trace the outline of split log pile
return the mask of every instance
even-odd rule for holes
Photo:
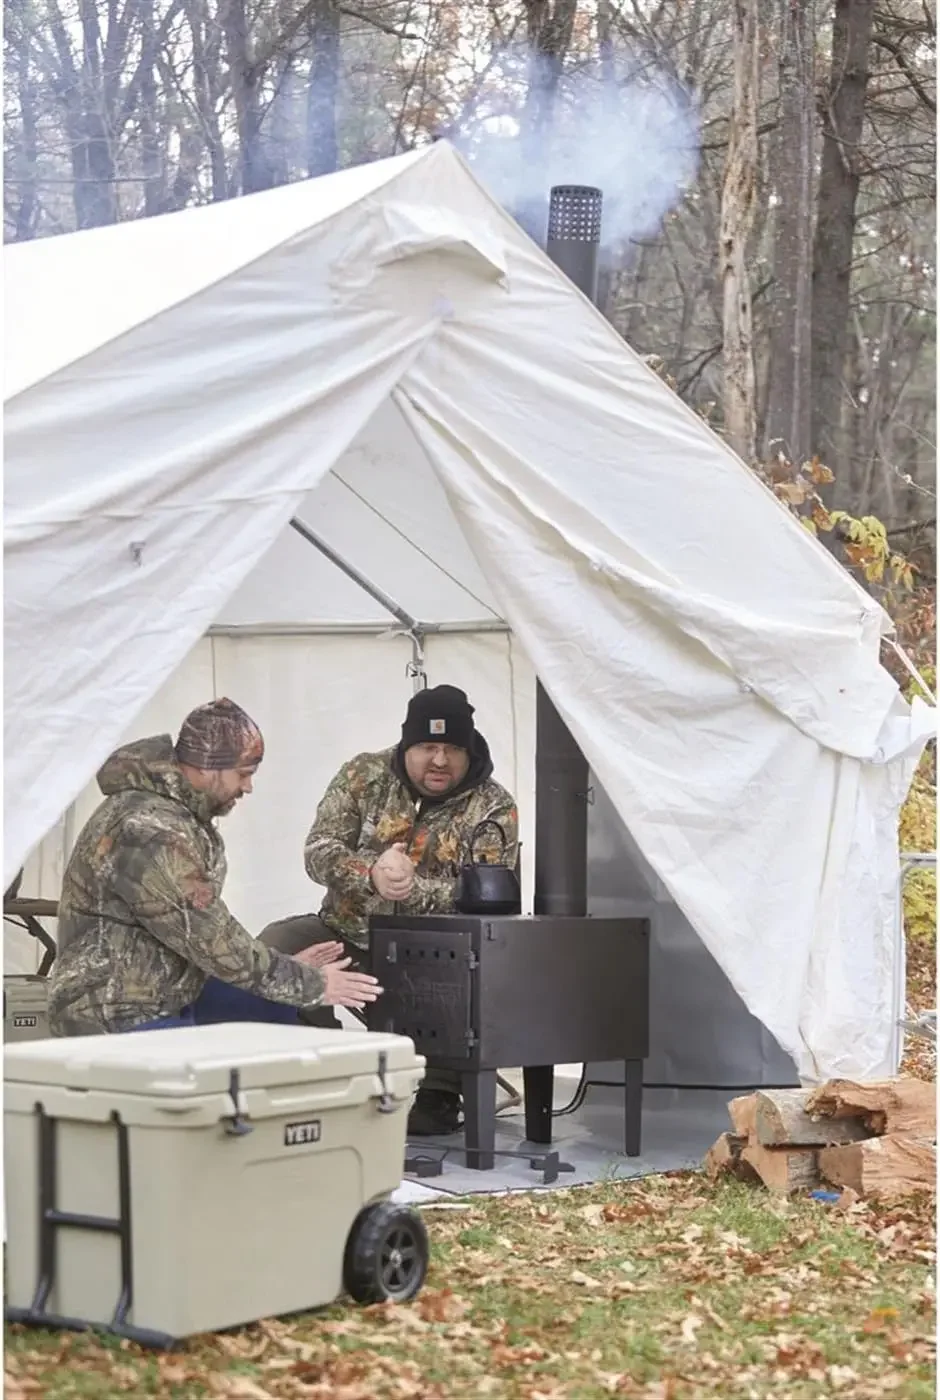
[[[764,1186],[774,1192],[787,1194],[808,1189],[840,1187],[860,1197],[895,1197],[936,1188],[936,1085],[908,1078],[866,1082],[832,1080],[815,1089],[761,1091],[734,1099],[728,1104],[732,1131],[723,1133],[707,1154],[705,1168],[712,1180],[726,1174]]]

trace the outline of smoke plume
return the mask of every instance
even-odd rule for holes
[[[544,59],[521,50],[509,50],[492,66],[487,92],[480,95],[473,110],[449,136],[489,191],[540,242],[544,239],[548,195],[551,185],[569,183],[598,186],[604,193],[602,243],[609,246],[652,235],[697,173],[699,137],[697,115],[689,96],[676,85],[635,65],[632,75],[605,76],[597,65],[558,75],[556,87]]]

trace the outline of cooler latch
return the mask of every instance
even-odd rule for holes
[[[379,1112],[387,1114],[396,1111],[396,1104],[388,1089],[387,1077],[388,1065],[387,1052],[379,1052],[377,1072],[381,1091],[377,1106]]]
[[[230,1074],[229,1091],[233,1106],[233,1113],[231,1117],[222,1119],[226,1134],[233,1136],[244,1136],[252,1132],[253,1128],[240,1108],[240,1075],[238,1069],[232,1069]]]

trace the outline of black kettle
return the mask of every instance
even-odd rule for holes
[[[487,819],[475,826],[470,838],[468,863],[462,866],[458,880],[456,899],[456,908],[459,913],[496,916],[517,915],[521,914],[521,893],[517,873],[504,863],[487,863],[485,859],[476,862],[474,856],[475,843],[480,832],[490,826],[499,832],[504,856],[507,838],[501,826],[495,820]]]

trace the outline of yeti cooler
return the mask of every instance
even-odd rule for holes
[[[8,1044],[28,1040],[37,1040],[49,1037],[48,1011],[48,978],[34,975],[6,975],[3,979],[4,1025],[4,1043]]]
[[[153,1345],[333,1302],[348,1281],[349,1257],[366,1218],[369,1249],[402,1208],[382,1204],[401,1183],[408,1113],[425,1064],[404,1036],[247,1023],[15,1044],[5,1050],[4,1150],[7,1235],[7,1319],[55,1327],[102,1326]],[[426,1236],[409,1246],[426,1255]],[[408,1243],[408,1227],[393,1237]]]

